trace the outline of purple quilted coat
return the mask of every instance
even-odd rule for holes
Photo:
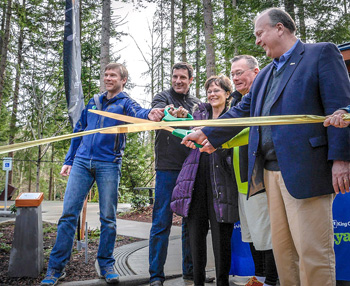
[[[219,149],[209,156],[210,166],[210,174],[211,178],[215,212],[217,221],[227,223],[233,223],[239,220],[238,211],[238,192],[233,170],[232,165],[232,149]],[[172,193],[171,208],[175,213],[184,217],[188,216],[190,209],[193,190],[200,159],[200,153],[198,149],[195,149],[190,152],[184,163],[177,179],[176,185]],[[202,103],[198,105],[198,109],[194,111],[193,117],[197,120],[201,120],[208,119],[211,105],[207,103]]]

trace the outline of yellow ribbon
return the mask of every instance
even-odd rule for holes
[[[171,126],[182,127],[207,126],[216,127],[245,126],[279,125],[292,124],[296,124],[319,123],[323,122],[326,118],[325,116],[305,115],[281,115],[279,116],[269,116],[259,117],[237,118],[221,119],[209,120],[199,120],[171,122],[152,122],[145,120],[140,123],[121,125],[97,129],[75,133],[42,139],[26,142],[13,144],[4,146],[0,146],[0,154],[2,154],[28,148],[59,141],[92,134],[99,132],[112,134],[121,133],[137,132],[160,129],[166,129],[170,132],[172,130]],[[103,115],[106,116],[123,121],[130,122],[136,122],[135,117],[131,120],[129,116],[115,114],[113,113],[103,112]],[[342,115],[345,121],[350,121],[350,114]],[[92,111],[95,113],[102,114],[101,111]],[[139,123],[143,119],[137,119]]]
[[[17,151],[20,150],[37,146],[51,143],[64,140],[82,136],[87,135],[93,134],[102,131],[107,130],[111,128],[115,128],[113,127],[115,126],[111,127],[97,129],[86,131],[64,135],[36,140],[32,141],[25,142],[8,145],[4,146],[0,146],[0,154]]]

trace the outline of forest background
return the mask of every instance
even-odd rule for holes
[[[142,101],[138,96],[137,100],[144,108],[149,108],[152,97],[162,90],[170,87],[171,66],[178,61],[189,61],[195,69],[194,80],[191,89],[192,94],[205,101],[203,86],[207,77],[216,74],[230,75],[230,59],[239,54],[249,54],[258,58],[261,68],[270,62],[262,48],[256,46],[253,31],[253,20],[257,13],[269,7],[281,7],[291,14],[297,25],[297,36],[304,42],[309,43],[325,41],[339,44],[350,41],[350,3],[346,0],[211,0],[135,0],[113,1],[79,0],[80,14],[82,73],[81,77],[85,103],[95,94],[104,89],[101,83],[101,70],[110,61],[121,62],[128,67],[128,63],[121,57],[122,41],[131,36],[147,67],[146,71],[142,74],[144,85]],[[0,4],[0,115],[0,145],[4,145],[67,134],[73,132],[68,119],[63,76],[63,43],[65,12],[65,2],[53,0],[3,0]],[[70,144],[69,140],[58,142],[11,153],[4,157],[13,157],[13,170],[10,175],[9,183],[22,192],[43,192],[46,199],[52,200],[63,199],[67,179],[60,176],[59,172]],[[128,134],[122,169],[122,177],[120,187],[120,202],[129,202],[138,198],[133,190],[137,187],[154,185],[154,132],[148,132]],[[122,17],[114,7],[115,2],[131,4],[141,15],[146,14],[149,4],[156,9],[148,24],[147,41],[140,43],[123,28],[128,21],[127,15]],[[126,92],[132,92],[139,80],[131,76],[126,88]],[[0,191],[5,186],[5,172],[0,172]],[[90,200],[99,200],[95,185],[90,194]]]

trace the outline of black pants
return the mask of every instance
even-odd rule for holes
[[[258,276],[262,277],[266,277],[265,283],[269,285],[276,285],[278,277],[278,275],[272,249],[270,250],[261,251],[257,251],[254,246],[253,243],[248,243],[250,244],[250,248],[255,266],[255,275]]]
[[[202,154],[200,163],[195,183],[188,220],[188,227],[190,239],[190,243],[193,262],[194,284],[197,286],[205,285],[205,269],[207,262],[207,248],[206,239],[208,232],[210,223],[212,237],[212,241],[215,260],[216,278],[216,286],[229,286],[229,272],[231,264],[231,237],[233,229],[233,223],[221,223],[217,222],[213,202],[213,196],[208,161],[208,156]]]

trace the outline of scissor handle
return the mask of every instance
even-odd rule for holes
[[[165,116],[164,116],[162,120],[165,121],[184,121],[193,120],[193,116],[192,115],[188,113],[187,116],[188,117],[182,118],[178,118],[173,116],[169,113],[170,107],[166,107],[164,111]],[[177,109],[176,107],[175,109]]]
[[[187,135],[194,132],[193,130],[180,129],[176,129],[174,130],[173,130],[172,134],[180,138],[183,138]],[[204,146],[195,142],[193,142],[197,148],[201,148]]]

